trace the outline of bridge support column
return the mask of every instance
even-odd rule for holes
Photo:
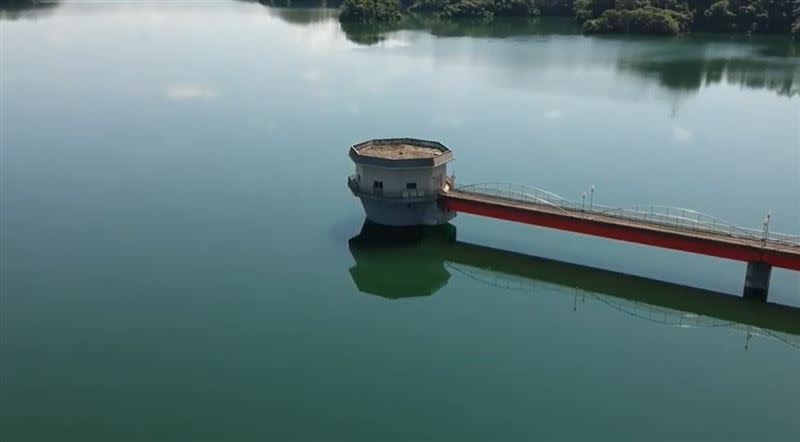
[[[759,301],[767,301],[772,266],[764,262],[755,261],[748,263],[743,294],[744,298]]]

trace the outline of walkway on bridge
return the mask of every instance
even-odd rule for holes
[[[473,214],[648,245],[748,262],[756,267],[748,270],[748,279],[753,272],[755,280],[766,278],[764,292],[768,289],[769,271],[772,266],[800,271],[800,237],[763,232],[737,227],[713,217],[685,209],[670,208],[643,210],[601,207],[591,204],[587,210],[584,202],[580,204],[566,200],[546,191],[529,187],[504,184],[480,184],[448,189],[440,197],[441,204],[448,210]]]

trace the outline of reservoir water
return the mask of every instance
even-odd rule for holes
[[[594,184],[597,204],[633,207],[665,205],[696,209],[756,229],[771,209],[771,231],[800,234],[800,46],[781,36],[697,35],[674,38],[582,36],[569,20],[454,22],[419,21],[399,29],[339,26],[334,9],[266,7],[256,2],[61,2],[30,9],[5,9],[0,17],[0,198],[0,265],[0,437],[3,441],[242,440],[787,440],[800,439],[800,274],[774,269],[768,307],[740,302],[745,264],[462,215],[447,226],[388,237],[363,224],[364,212],[345,184],[353,168],[346,151],[350,145],[368,138],[406,136],[439,140],[456,152],[451,168],[458,183],[503,182],[532,185],[574,200]]]

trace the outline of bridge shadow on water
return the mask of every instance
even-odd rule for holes
[[[537,284],[546,283],[569,288],[569,292],[595,299],[628,315],[672,326],[723,327],[742,328],[750,334],[759,334],[776,338],[800,350],[800,308],[775,304],[749,301],[737,296],[605,270],[456,241],[456,227],[451,224],[433,227],[395,228],[365,222],[359,234],[349,240],[349,249],[356,263],[349,271],[354,283],[361,292],[390,299],[431,296],[446,285],[453,274],[460,274],[491,286],[505,289],[534,291]]]

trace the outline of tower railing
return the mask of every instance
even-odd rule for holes
[[[422,189],[411,189],[387,190],[382,187],[365,188],[361,186],[361,181],[357,174],[348,176],[347,181],[348,186],[353,193],[357,196],[369,196],[392,200],[397,199],[430,199],[435,197],[434,193],[426,192]]]

